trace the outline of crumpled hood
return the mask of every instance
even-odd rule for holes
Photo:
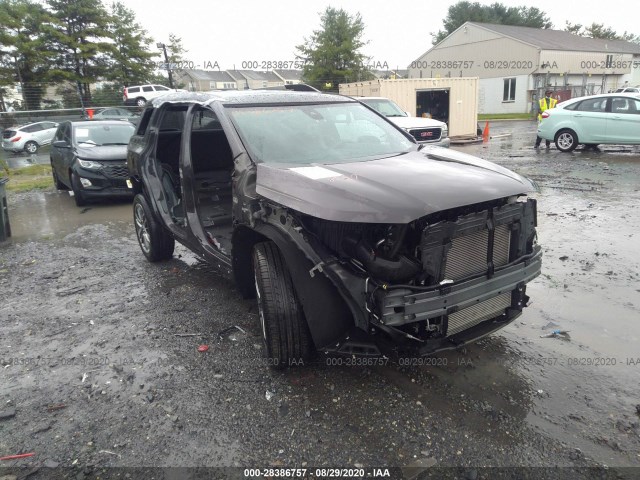
[[[442,128],[446,126],[446,123],[436,120],[427,118],[413,117],[387,117],[388,120],[394,123],[401,128],[405,129],[428,128]]]
[[[385,159],[340,164],[299,166],[267,164],[257,164],[257,193],[270,200],[303,213],[327,220],[372,223],[408,223],[425,215],[448,209],[526,193],[537,189],[536,185],[528,179],[490,162],[443,148],[430,147]]]
[[[126,160],[127,156],[127,145],[109,145],[105,146],[94,146],[92,147],[76,146],[75,150],[78,158],[88,160],[104,161],[119,160]]]

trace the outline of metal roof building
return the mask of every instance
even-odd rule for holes
[[[409,67],[409,78],[479,77],[478,113],[524,113],[533,110],[537,99],[547,89],[552,89],[560,100],[577,96],[607,92],[622,86],[640,84],[640,45],[620,40],[597,39],[582,37],[565,31],[505,25],[467,22],[415,60]]]

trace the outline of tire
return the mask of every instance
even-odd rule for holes
[[[52,174],[54,185],[57,190],[69,190],[69,188],[60,181],[55,170],[53,166],[53,164],[51,164]],[[75,198],[75,194],[74,192],[74,196]]]
[[[272,241],[255,244],[253,251],[253,262],[256,293],[263,337],[270,366],[275,369],[282,369],[294,365],[302,365],[312,357],[313,344],[302,308],[298,300],[289,271],[286,265],[285,261],[277,247]]]
[[[175,246],[175,240],[162,226],[155,218],[145,198],[142,194],[137,194],[133,200],[134,224],[137,238],[141,249],[148,261],[153,262],[168,260],[172,258]]]
[[[75,173],[71,172],[70,174],[71,184],[72,190],[74,194],[74,199],[77,207],[81,207],[86,205],[87,203],[86,197],[82,191],[82,187],[78,177]]]
[[[25,144],[24,149],[28,154],[33,154],[37,153],[39,146],[35,141],[29,141]]]
[[[146,101],[145,98],[141,97],[137,97],[135,101],[136,106],[140,107],[144,107],[146,105]]]
[[[578,138],[575,132],[569,129],[565,129],[558,132],[555,137],[555,144],[558,149],[563,152],[569,152],[574,150],[578,145]]]

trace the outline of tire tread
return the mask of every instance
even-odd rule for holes
[[[254,250],[254,265],[261,289],[261,294],[267,332],[267,355],[274,359],[273,366],[282,369],[293,361],[306,360],[311,357],[312,343],[305,317],[296,295],[292,279],[283,257],[274,242],[265,242],[255,245]]]

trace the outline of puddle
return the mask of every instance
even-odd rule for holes
[[[77,207],[72,197],[66,192],[35,192],[27,194],[16,194],[9,197],[8,202],[9,216],[12,233],[10,240],[16,243],[28,241],[55,239],[62,238],[70,234],[75,234],[80,227],[93,224],[108,225],[114,227],[123,232],[133,233],[132,209],[131,202],[104,202],[92,204],[86,207]]]

